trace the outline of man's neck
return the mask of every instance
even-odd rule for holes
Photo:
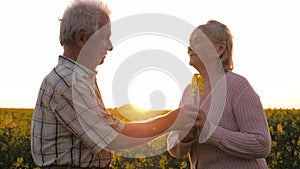
[[[75,61],[77,60],[80,50],[76,50],[75,48],[64,47],[64,50],[63,55]]]

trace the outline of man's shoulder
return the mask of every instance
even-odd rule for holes
[[[48,85],[52,88],[61,88],[70,87],[72,83],[72,75],[73,71],[68,68],[64,67],[60,65],[58,65],[54,68],[53,68],[51,72],[44,78],[44,82],[42,82],[46,85]]]

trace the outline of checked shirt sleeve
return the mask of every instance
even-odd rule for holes
[[[79,137],[85,142],[87,146],[91,148],[94,152],[98,152],[109,144],[117,137],[124,126],[124,123],[117,119],[106,110],[102,102],[101,98],[100,93],[97,93],[98,90],[95,83],[95,78],[87,76],[81,71],[82,69],[75,67],[72,79],[72,97],[75,111],[75,115],[74,119],[78,120],[77,126],[73,126],[73,129],[77,132]]]

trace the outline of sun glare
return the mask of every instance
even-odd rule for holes
[[[134,104],[133,103],[132,107],[135,111],[136,109],[136,112],[141,113],[145,113],[149,111],[150,110],[143,109]]]

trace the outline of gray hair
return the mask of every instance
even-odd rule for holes
[[[110,22],[109,18],[110,12],[106,4],[98,0],[74,0],[67,8],[64,12],[63,17],[59,19],[60,23],[60,33],[59,38],[61,46],[67,46],[71,47],[75,44],[75,40],[74,36],[76,32],[82,31],[84,36],[88,39],[90,37],[101,27]]]

